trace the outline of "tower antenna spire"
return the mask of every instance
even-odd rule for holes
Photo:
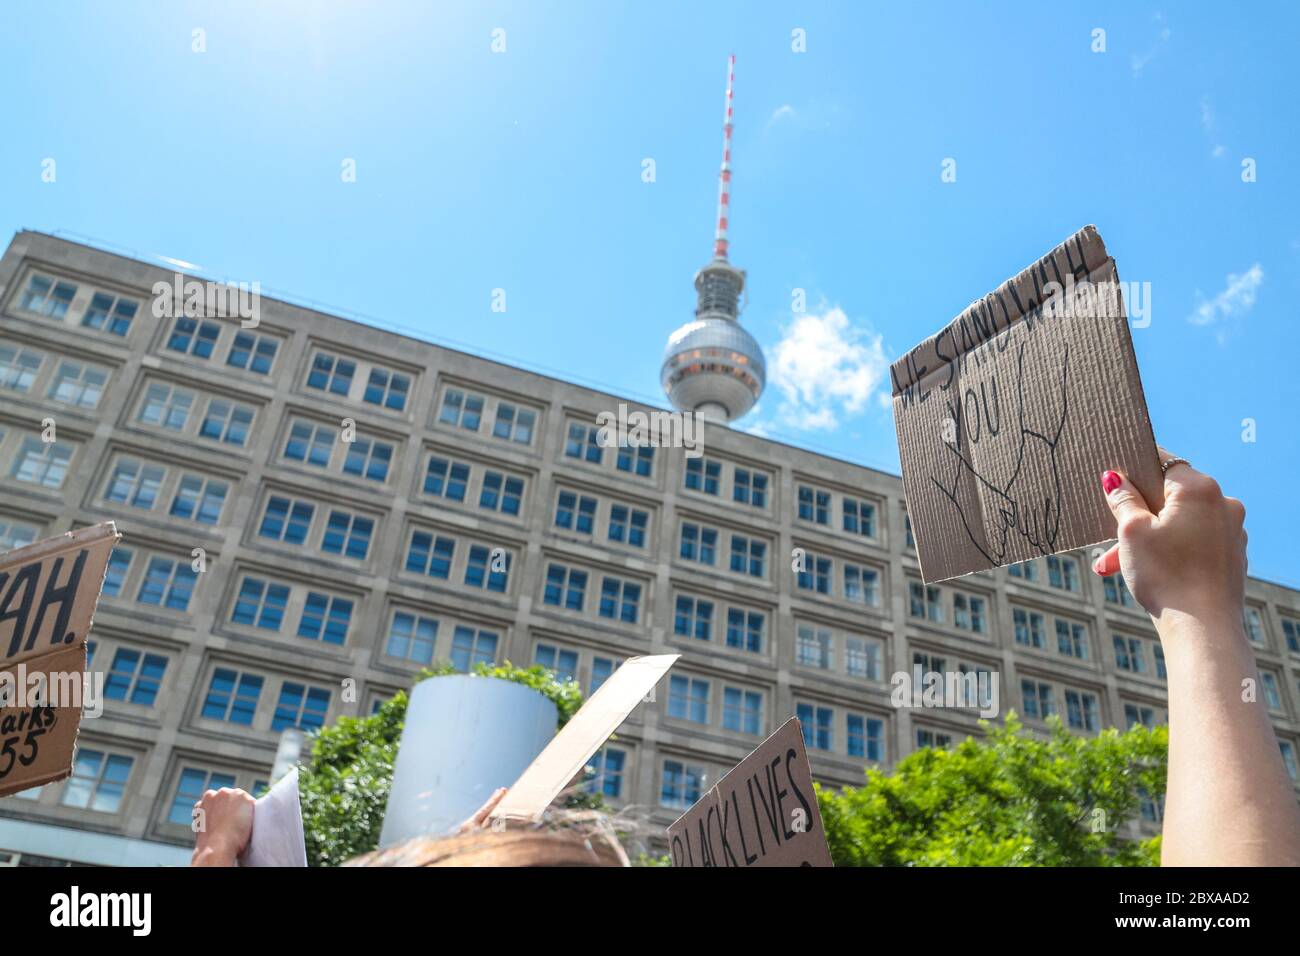
[[[714,258],[726,261],[728,252],[728,224],[730,203],[731,153],[733,122],[733,99],[735,54],[730,54],[727,63],[727,81],[725,99],[724,128],[724,143],[723,154],[719,177],[719,188],[717,218],[714,247]]]

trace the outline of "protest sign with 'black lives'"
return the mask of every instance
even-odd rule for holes
[[[814,790],[800,722],[792,717],[698,800],[692,808],[668,828],[672,863],[678,867],[750,867],[833,866]]]
[[[71,771],[87,676],[86,669],[86,640],[112,548],[120,536],[111,521],[51,538],[0,555],[0,797],[67,777]]]
[[[907,506],[924,580],[929,583],[1114,539],[1117,527],[1101,490],[1101,474],[1108,469],[1125,473],[1155,510],[1163,504],[1162,474],[1135,358],[1117,270],[1094,226],[1087,226],[1044,257],[970,306],[945,327],[892,365],[893,406]]]

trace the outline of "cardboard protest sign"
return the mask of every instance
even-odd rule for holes
[[[1094,226],[1087,226],[1050,253],[967,308],[946,327],[908,352],[891,367],[894,412],[907,504],[924,580],[928,583],[1114,539],[1117,527],[1099,486],[1103,470],[1122,470],[1156,510],[1163,504],[1163,478],[1133,349],[1116,267]]]
[[[537,820],[566,786],[583,770],[592,756],[619,727],[638,703],[642,702],[680,655],[670,654],[629,658],[594,693],[526,769],[504,796],[491,815],[492,819],[520,819]]]
[[[692,808],[667,829],[674,867],[750,867],[833,866],[813,787],[799,718],[791,718],[715,785]]]
[[[48,539],[0,555],[0,797],[69,776],[71,771],[84,694],[90,677],[86,672],[86,639],[103,582],[108,558],[119,536],[111,521]]]

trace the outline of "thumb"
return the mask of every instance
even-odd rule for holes
[[[1115,471],[1106,471],[1100,476],[1107,503],[1116,519],[1120,538],[1124,537],[1127,531],[1135,525],[1149,523],[1154,517],[1142,495],[1126,477]]]

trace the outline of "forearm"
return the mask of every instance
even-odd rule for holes
[[[1257,690],[1250,701],[1244,681],[1258,682],[1254,659],[1239,620],[1226,616],[1212,622],[1209,617],[1181,616],[1167,612],[1157,623],[1168,667],[1170,743],[1162,860],[1163,865],[1300,865],[1300,809],[1281,757],[1265,704]]]
[[[193,852],[191,862],[191,867],[232,867],[237,865],[236,854],[231,850],[211,845],[198,845]]]

